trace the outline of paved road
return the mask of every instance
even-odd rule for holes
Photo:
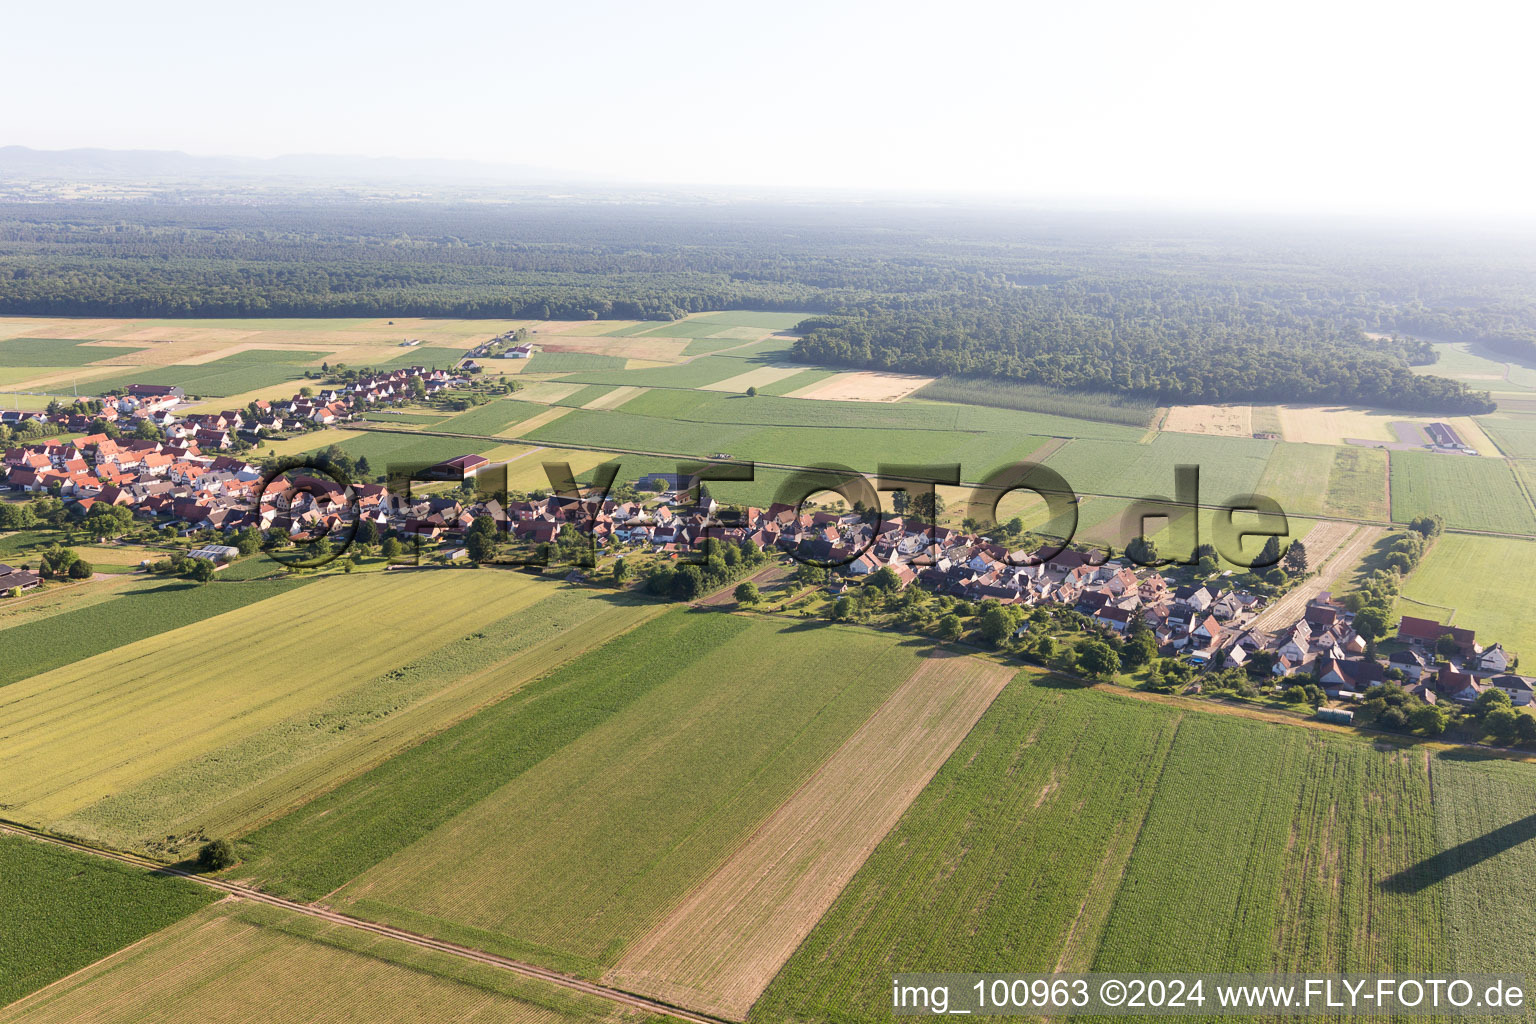
[[[0,822],[0,832],[68,848],[165,874],[178,876],[236,897],[283,908],[289,911],[477,962],[636,1009],[696,1024],[723,1024],[720,1018],[671,1006],[664,1003],[533,965],[349,916],[329,909],[279,898],[248,887],[218,879],[186,872],[129,854],[105,851],[84,844],[49,836],[5,822]]]

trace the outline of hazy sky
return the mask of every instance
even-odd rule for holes
[[[87,3],[10,5],[0,141],[42,148],[97,146],[260,156],[300,152],[483,159],[573,169],[631,181],[844,187],[1168,200],[1332,209],[1505,210],[1536,214],[1532,5],[1504,2],[1194,2],[800,3],[419,2]]]

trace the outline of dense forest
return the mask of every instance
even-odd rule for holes
[[[1491,403],[1458,383],[1409,371],[1435,358],[1425,339],[1483,341],[1516,358],[1536,357],[1536,291],[1531,244],[1356,228],[1351,233],[1293,224],[882,205],[366,203],[269,199],[234,202],[0,203],[0,314],[91,316],[414,316],[674,319],[692,312],[728,308],[806,311],[796,357],[805,361],[1121,393],[1157,400],[1299,399],[1357,401],[1427,411],[1484,411]]]

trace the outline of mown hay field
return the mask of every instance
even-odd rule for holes
[[[896,637],[856,628],[796,624],[715,613],[681,613],[687,627],[677,631],[667,659],[628,663],[623,673],[659,679],[627,707],[344,887],[331,901],[366,916],[590,976],[613,964],[628,944],[661,922],[687,893],[727,859],[920,665],[919,652]]]
[[[0,835],[0,921],[4,921],[4,942],[0,942],[0,1008],[200,909],[217,897],[212,891],[183,880],[151,874],[142,869],[19,836]]]
[[[28,999],[0,1011],[3,1024],[44,1024],[88,1020],[98,1024],[135,1024],[150,1018],[162,1024],[198,1024],[217,1019],[304,1021],[313,1024],[348,1024],[359,1021],[450,1021],[479,1024],[660,1024],[654,1016],[482,964],[265,905],[226,901],[206,909]]]
[[[0,696],[0,797],[17,820],[143,849],[152,838],[196,830],[220,802],[258,788],[267,775],[291,766],[294,733],[337,737],[309,725],[310,717],[335,708],[349,692],[378,677],[398,683],[397,670],[544,596],[536,581],[502,572],[439,571],[333,577],[13,683]],[[212,583],[211,588],[255,585]]]
[[[1536,459],[1536,417],[1528,413],[1502,413],[1478,418],[1478,423],[1506,456],[1519,459]]]
[[[1509,464],[1501,460],[1414,451],[1392,451],[1390,457],[1392,520],[1404,524],[1419,516],[1431,514],[1443,516],[1447,526],[1481,531],[1527,534],[1536,533],[1536,519],[1531,502],[1518,483]]]
[[[934,652],[893,694],[738,850],[659,925],[637,941],[605,978],[609,984],[733,1019],[741,1018],[852,876],[1013,675],[1012,669],[989,661]]]

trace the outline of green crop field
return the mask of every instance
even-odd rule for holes
[[[1400,888],[1439,890],[1444,909],[1449,968],[1466,972],[1531,972],[1530,936],[1536,928],[1536,908],[1525,896],[1522,881],[1536,866],[1536,784],[1530,766],[1482,758],[1472,751],[1447,751],[1435,758],[1432,769],[1438,854],[1397,881]]]
[[[1476,421],[1506,456],[1521,459],[1536,459],[1536,417],[1527,413],[1502,413],[1494,415],[1479,417]]]
[[[1188,715],[1170,751],[1093,959],[1093,970],[1287,971],[1368,969],[1388,973],[1424,971],[1444,964],[1438,894],[1393,892],[1382,887],[1388,878],[1434,854],[1435,845],[1425,756],[1308,731],[1202,715]]]
[[[783,622],[684,612],[687,628],[677,632],[665,658],[627,664],[625,673],[660,678],[622,711],[346,886],[332,900],[369,916],[590,975],[613,962],[626,944],[655,923],[814,771],[919,664],[919,651],[890,635],[838,627],[805,628]]]
[[[538,352],[529,358],[524,373],[565,373],[573,371],[591,371],[622,370],[626,362],[624,357],[600,354],[577,352]]]
[[[1448,527],[1495,532],[1529,534],[1536,533],[1536,520],[1531,503],[1515,478],[1509,464],[1501,460],[1413,451],[1392,451],[1390,457],[1392,519],[1403,524],[1422,514],[1442,515]]]
[[[372,409],[365,412],[362,417],[365,421],[386,424],[435,426],[442,423],[451,417],[448,413],[408,413],[396,412],[384,409]]]
[[[1392,884],[1394,876],[1430,861],[1437,851],[1428,766],[1421,752],[1388,750],[1326,734],[1223,717],[1053,685],[1038,676],[1035,686],[1019,679],[1005,691],[865,865],[755,1006],[748,1020],[810,1022],[887,1019],[889,975],[903,971],[1364,970],[1407,973],[1450,966],[1447,945],[1479,944],[1474,935],[1447,934],[1442,891],[1407,891]],[[1460,902],[1476,907],[1484,892],[1502,891],[1505,881],[1491,879]],[[1532,957],[1524,952],[1501,960],[1499,970],[1524,971]],[[1510,766],[1522,774],[1526,803],[1536,791],[1536,776],[1526,766]],[[1503,808],[1482,825],[1503,824],[1514,813]],[[1525,924],[1530,912],[1516,905],[1512,917]]]
[[[4,921],[4,941],[0,943],[0,1008],[189,915],[217,898],[215,892],[186,881],[155,875],[134,867],[25,838],[7,835],[0,837],[0,921]]]
[[[1536,655],[1536,620],[1520,600],[1511,600],[1511,589],[1536,576],[1536,541],[1451,534],[1441,535],[1404,583],[1403,596],[1405,600],[1454,610],[1453,624],[1477,630],[1480,644],[1499,642],[1512,652]],[[1399,608],[1411,615],[1420,612],[1407,608]]]
[[[84,340],[19,337],[0,341],[0,367],[29,368],[29,375],[36,376],[39,372],[38,368],[61,367],[75,367],[100,362],[107,363],[141,350],[141,347],[96,345]]]
[[[1464,381],[1470,387],[1481,390],[1514,391],[1536,390],[1536,369],[1514,362],[1507,361],[1508,357],[1490,351],[1475,343],[1458,342],[1435,344],[1434,349],[1438,357],[1434,363],[1413,368],[1414,372],[1442,376]]]
[[[1108,394],[1070,393],[1033,385],[986,379],[942,377],[915,392],[917,398],[1037,412],[1123,424],[1145,429],[1150,426],[1155,407],[1154,401]]]
[[[1024,971],[1083,970],[1143,818],[1180,717],[1179,712],[1090,693],[1042,688],[1019,676],[996,701],[854,878],[755,1006],[748,1019],[755,1022],[885,1020],[890,974],[905,971]],[[1075,956],[1061,956],[1070,936]]]
[[[293,794],[263,785],[341,739],[349,752],[365,741],[366,729],[333,736],[326,719],[344,729],[401,713],[443,681],[420,681],[407,670],[416,662],[544,596],[539,582],[510,572],[436,572],[337,576],[9,684],[0,715],[0,800],[14,819],[143,850],[178,844],[210,822],[229,832],[260,818],[270,799],[283,807]],[[367,628],[339,629],[338,609],[368,607]],[[229,583],[209,588],[259,586]]]
[[[579,408],[590,402],[610,393],[616,390],[616,386],[602,385],[588,385],[552,403],[553,405]]]
[[[628,404],[619,411],[576,410],[531,432],[528,439],[614,448],[642,446],[655,450],[697,456],[725,453],[741,459],[792,465],[842,464],[870,474],[882,463],[960,463],[964,479],[976,479],[1006,464],[1026,459],[1045,439],[1034,435],[946,430],[907,430],[866,427],[831,429],[809,426],[767,426],[669,420],[630,413]]]
[[[350,1024],[361,1021],[478,1021],[522,1024],[662,1024],[656,1017],[483,964],[265,905],[242,903],[219,903],[170,926],[109,962],[96,964],[24,1003],[0,1011],[3,1024],[44,1024],[88,1020],[96,1024],[135,1024],[152,1018],[158,1024],[196,1024],[219,1019],[303,1021],[313,1024]]]
[[[0,632],[6,655],[0,662],[0,687],[151,637],[272,598],[313,581],[301,578],[292,580],[233,582],[220,579],[205,587],[177,580],[146,580],[144,585],[89,606],[68,610],[34,620],[7,621]]]
[[[537,403],[520,401],[511,398],[495,400],[457,414],[437,424],[436,428],[447,432],[488,436],[493,436],[514,424],[545,412],[548,407]]]
[[[584,369],[566,374],[561,379],[568,381],[595,384],[644,386],[648,387],[688,389],[702,387],[744,372],[749,367],[740,360],[718,355],[705,355],[685,363],[633,369]]]
[[[414,436],[410,434],[379,431],[369,431],[340,442],[341,450],[354,458],[367,457],[372,475],[383,475],[390,465],[436,464],[466,454],[478,454],[496,446],[495,441],[427,436]],[[317,435],[324,447],[325,435]]]
[[[188,395],[220,397],[238,394],[301,378],[304,364],[317,364],[328,354],[323,351],[303,351],[287,349],[245,351],[206,363],[191,365],[148,366],[144,368],[89,382],[89,388],[97,394],[123,389],[135,383],[181,386]]]

